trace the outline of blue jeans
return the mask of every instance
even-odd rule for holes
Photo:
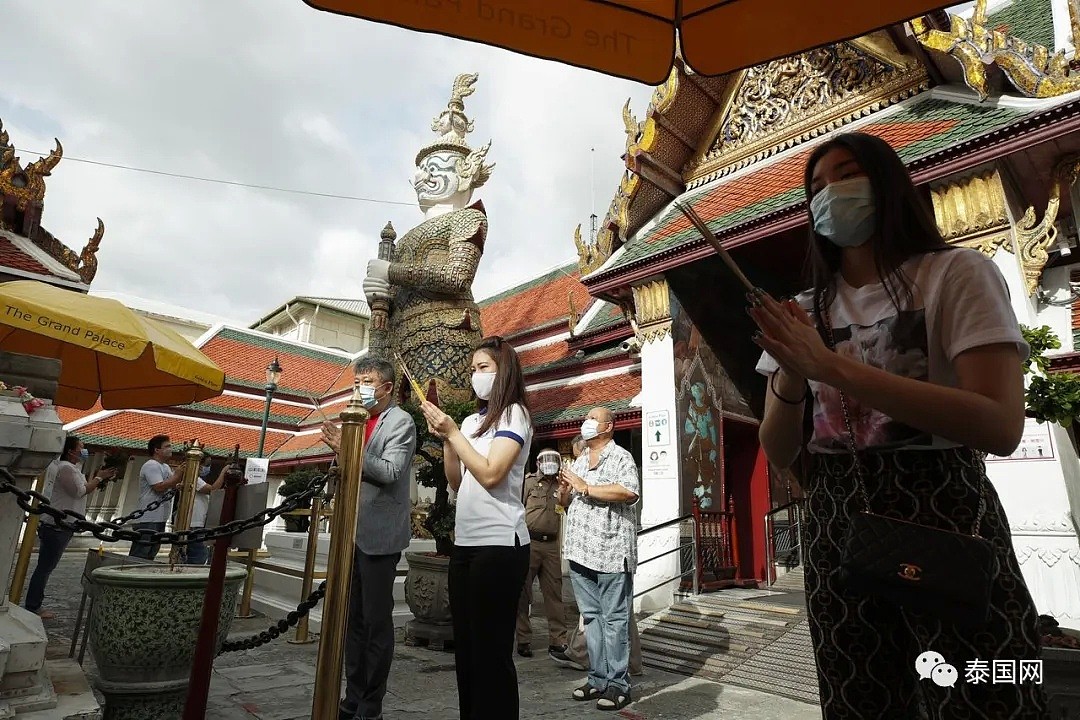
[[[39,542],[37,563],[29,584],[26,597],[25,608],[30,611],[36,613],[40,610],[44,599],[45,586],[51,573],[56,567],[73,535],[73,533],[42,522],[38,525],[37,534]]]
[[[209,549],[205,542],[195,542],[186,545],[186,563],[193,565],[206,565],[209,558]]]
[[[158,553],[160,547],[160,543],[145,543],[141,541],[133,541],[129,551],[129,556],[136,557],[152,561]],[[159,532],[165,532],[166,522],[147,522],[135,523],[132,527],[136,530],[144,529]]]
[[[628,667],[630,654],[629,623],[633,581],[632,574],[628,572],[610,573],[599,573],[571,561],[571,578],[577,603],[584,620],[586,642],[590,663],[588,683],[602,692],[612,685],[626,692],[630,687]]]

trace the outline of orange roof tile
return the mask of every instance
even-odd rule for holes
[[[6,237],[0,236],[0,265],[19,270],[46,276],[53,276],[54,274],[38,261],[17,247]]]
[[[261,388],[265,383],[265,367],[277,357],[283,369],[279,383],[280,392],[308,393],[320,396],[341,376],[343,367],[348,365],[349,359],[253,335],[249,335],[226,328],[202,346],[201,350],[225,372],[227,384]]]
[[[537,427],[584,418],[592,407],[604,406],[616,412],[630,409],[628,404],[641,390],[641,376],[638,371],[619,375],[599,378],[582,383],[530,392],[528,398],[534,421]]]
[[[592,300],[588,291],[580,282],[580,273],[575,263],[562,268],[486,300],[480,304],[482,329],[485,335],[511,336],[568,317],[570,312],[569,298],[573,298],[575,310],[580,314],[584,313]]]
[[[240,442],[242,454],[251,455],[257,451],[260,432],[259,426],[241,427],[204,421],[197,419],[146,413],[126,410],[90,423],[77,431],[87,445],[144,449],[149,438],[156,434],[165,434],[175,441],[182,442],[195,438],[210,452],[216,454],[230,454],[235,444]],[[269,453],[289,439],[293,434],[271,428],[267,431],[265,452]]]
[[[530,368],[542,365],[565,358],[569,353],[568,341],[564,340],[554,343],[532,348],[519,352],[519,358],[523,368],[527,373]]]
[[[102,411],[103,409],[98,400],[91,409],[81,410],[59,406],[57,406],[58,415],[61,421],[65,426],[68,424]]]

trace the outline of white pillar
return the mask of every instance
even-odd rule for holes
[[[668,332],[661,338],[645,342],[641,350],[642,469],[641,527],[643,531],[678,517],[680,513],[679,462],[673,339]],[[645,563],[640,562],[677,548],[680,541],[680,530],[678,524],[671,527],[644,535],[639,538],[639,568],[635,578],[635,593],[679,575],[680,552],[673,552],[660,559]],[[677,578],[638,598],[635,606],[640,610],[654,610],[668,607],[679,584]]]

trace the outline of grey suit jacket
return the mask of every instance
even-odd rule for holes
[[[410,512],[411,508],[410,492],[411,470],[417,443],[416,427],[411,414],[392,404],[380,416],[367,442],[361,478],[362,482],[356,539],[358,550],[369,555],[385,555],[405,551],[411,538]]]

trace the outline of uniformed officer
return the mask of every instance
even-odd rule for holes
[[[524,657],[533,657],[530,642],[532,631],[530,620],[530,606],[534,578],[539,578],[549,630],[548,656],[557,662],[567,663],[565,610],[562,598],[562,568],[559,537],[561,514],[557,505],[558,475],[562,459],[556,450],[545,449],[539,453],[537,461],[538,473],[526,476],[523,491],[527,527],[530,534],[530,562],[523,593],[520,599],[517,624],[517,653]]]

